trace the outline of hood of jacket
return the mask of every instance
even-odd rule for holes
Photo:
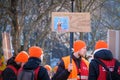
[[[113,59],[113,56],[111,51],[107,49],[97,49],[99,50],[95,50],[94,53],[94,58],[99,58],[105,60],[109,60]]]
[[[37,58],[31,57],[31,59],[30,57],[28,61],[23,67],[23,69],[27,69],[30,70],[35,69],[40,65],[41,61],[39,58]]]

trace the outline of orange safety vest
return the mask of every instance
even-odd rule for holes
[[[99,67],[99,75],[97,80],[106,80],[106,70],[104,68],[104,66],[103,68],[100,64]],[[115,59],[113,59],[109,61],[104,60],[100,60],[109,68],[110,71],[114,71],[115,61]]]
[[[89,70],[88,72],[89,68],[89,62],[83,58],[81,60],[80,66],[81,66],[80,70],[78,70],[78,68],[75,63],[73,59],[72,58],[73,69],[70,74],[67,80],[88,80],[88,74]],[[68,69],[68,65],[70,64],[70,56],[66,56],[68,57],[63,57],[62,59],[64,63],[65,67],[65,69]],[[80,72],[80,77],[77,75],[79,71],[79,74]]]

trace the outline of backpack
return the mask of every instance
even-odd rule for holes
[[[107,80],[120,80],[120,76],[117,71],[119,66],[119,62],[116,60],[115,64],[114,71],[110,71],[107,67],[101,60],[97,59],[94,60],[101,65],[101,67],[102,65],[107,72],[106,79]]]
[[[18,73],[17,80],[37,80],[38,73],[40,68],[40,66],[38,67],[34,70],[32,70],[20,69],[22,70]]]

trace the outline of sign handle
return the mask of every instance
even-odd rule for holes
[[[72,63],[72,56],[74,51],[73,50],[73,43],[74,33],[72,32],[70,32],[70,63]],[[74,0],[71,0],[71,10],[73,13],[74,9],[73,11],[74,5]]]

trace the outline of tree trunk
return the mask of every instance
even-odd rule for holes
[[[12,42],[14,51],[15,55],[14,53],[15,56],[18,52],[18,49],[20,44],[19,35],[19,30],[18,17],[17,6],[18,0],[11,0],[11,13],[13,14],[12,19],[12,25],[13,23],[12,30],[12,34],[11,32],[12,36]]]

